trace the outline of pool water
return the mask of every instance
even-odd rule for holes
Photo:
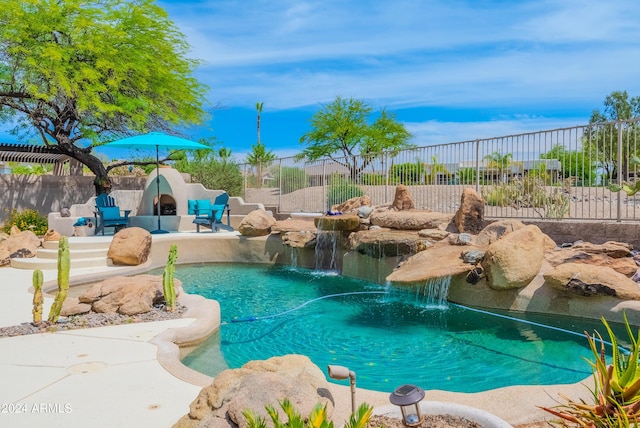
[[[600,322],[569,318],[531,318],[515,320],[446,303],[437,305],[429,304],[413,290],[398,290],[367,282],[290,267],[236,264],[177,265],[175,276],[182,281],[187,292],[218,300],[221,306],[222,324],[220,330],[183,360],[183,364],[213,377],[224,369],[240,367],[249,361],[293,353],[306,355],[325,372],[328,364],[344,365],[356,373],[358,387],[390,392],[401,384],[410,383],[424,388],[463,392],[475,392],[513,385],[540,385],[578,382],[591,375],[590,365],[583,358],[593,359],[583,332],[605,331]],[[571,329],[573,334],[532,324],[531,321]]]

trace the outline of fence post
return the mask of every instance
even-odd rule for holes
[[[385,152],[383,155],[384,160],[382,164],[383,164],[383,168],[385,172],[385,177],[384,198],[384,202],[388,201],[389,200],[388,196],[389,184],[389,168],[390,170],[389,161],[389,153]]]
[[[323,212],[326,211],[327,203],[327,187],[326,166],[326,160],[322,160],[322,188],[323,196],[322,201]]]
[[[480,147],[480,140],[476,138],[476,152],[475,161],[476,177],[475,190],[479,195],[480,193],[480,164],[479,160],[480,152],[479,145]]]
[[[282,187],[282,182],[283,178],[282,169],[282,158],[278,159],[278,175],[279,179],[278,188],[278,206],[277,211],[280,212],[280,208],[282,203],[282,192],[283,194]]]
[[[618,160],[617,171],[618,169],[617,179],[617,183],[620,189],[622,186],[622,176],[623,172],[622,170],[623,162],[622,158],[623,154],[622,141],[623,141],[622,134],[622,121],[618,121],[618,142],[617,148],[618,154],[617,156]],[[621,223],[622,211],[622,191],[617,191],[617,217],[616,221]]]

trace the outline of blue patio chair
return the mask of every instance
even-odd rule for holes
[[[128,218],[131,210],[120,210],[119,206],[116,205],[114,198],[106,194],[101,194],[96,197],[96,235],[100,230],[104,236],[105,232],[104,229],[107,227],[114,227],[114,234],[123,228],[127,227],[129,222]]]
[[[229,199],[229,195],[225,192],[220,195],[212,202],[206,199],[196,200],[189,200],[188,203],[189,213],[196,216],[193,222],[196,226],[196,229],[199,234],[200,230],[200,226],[206,226],[217,232],[218,228],[215,224],[222,224],[222,219],[226,210],[227,215],[227,224],[230,228],[230,211],[228,203]]]

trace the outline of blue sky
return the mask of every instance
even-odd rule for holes
[[[365,99],[375,109],[387,108],[414,134],[413,143],[420,146],[586,124],[593,109],[600,109],[606,95],[616,90],[627,90],[632,97],[640,94],[640,2],[636,0],[537,0],[533,1],[383,0],[220,0],[176,1],[158,1],[191,43],[193,57],[205,61],[195,75],[210,88],[208,99],[216,108],[209,126],[192,131],[191,138],[213,135],[241,161],[256,140],[256,102],[263,102],[261,141],[279,156],[290,156],[302,150],[299,140],[314,112],[337,96]]]

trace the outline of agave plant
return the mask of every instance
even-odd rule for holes
[[[273,423],[274,428],[334,428],[333,421],[329,420],[326,407],[319,404],[314,407],[306,422],[296,410],[288,398],[284,398],[279,404],[287,418],[286,422],[280,420],[280,416],[278,411],[274,406],[266,405],[265,408]],[[344,428],[365,428],[371,416],[373,408],[369,405],[363,402],[354,414],[352,414],[349,421],[345,423]],[[243,414],[249,428],[267,428],[267,423],[264,417],[256,415],[250,410],[245,410]]]
[[[594,338],[586,333],[588,342],[596,361],[588,361],[592,367],[595,385],[592,391],[594,403],[590,404],[581,399],[578,403],[562,395],[561,396],[567,403],[553,408],[541,408],[563,419],[580,425],[584,427],[628,427],[632,422],[635,426],[640,420],[640,367],[638,361],[640,349],[640,331],[638,337],[634,336],[625,313],[624,320],[630,343],[630,352],[623,352],[618,344],[618,340],[607,321],[601,318],[609,336],[612,347],[612,363],[607,365],[605,357],[605,343],[597,331]],[[595,341],[601,342],[599,348]]]

